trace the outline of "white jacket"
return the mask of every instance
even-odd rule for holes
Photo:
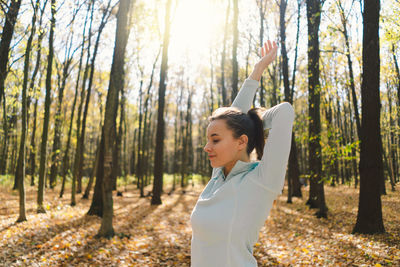
[[[245,162],[238,160],[228,176],[224,177],[223,167],[213,169],[212,177],[201,194],[191,214],[192,235],[191,246],[191,267],[253,267],[258,265],[253,255],[253,246],[257,241],[259,232],[268,216],[274,200],[282,191],[291,144],[292,128],[294,117],[293,107],[286,101],[267,110],[263,115],[263,121],[264,129],[270,129],[262,159],[256,162]],[[253,98],[258,87],[259,82],[247,78],[232,105],[246,113],[250,109]]]

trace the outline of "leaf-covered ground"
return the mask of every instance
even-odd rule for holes
[[[132,185],[127,187],[122,197],[114,197],[114,228],[117,235],[110,240],[94,238],[100,226],[100,218],[85,215],[90,204],[90,200],[79,200],[75,207],[69,207],[69,190],[63,199],[58,198],[58,188],[54,191],[47,189],[45,196],[47,214],[36,214],[36,189],[27,185],[27,222],[15,224],[18,214],[18,197],[17,192],[4,187],[0,187],[0,265],[5,266],[147,266],[190,266],[190,249],[191,229],[189,220],[191,212],[202,189],[202,185],[188,187],[185,195],[179,190],[170,195],[163,194],[163,206],[150,206],[150,198],[139,198],[138,190]],[[400,266],[400,185],[395,193],[388,190],[388,195],[382,197],[384,222],[387,233],[373,236],[351,234],[356,218],[358,202],[358,190],[345,186],[332,187],[326,186],[326,195],[329,212],[329,219],[318,219],[313,216],[314,211],[307,208],[304,203],[308,194],[307,189],[303,190],[304,195],[303,199],[294,199],[294,204],[287,204],[285,195],[280,196],[260,233],[254,252],[260,266]]]

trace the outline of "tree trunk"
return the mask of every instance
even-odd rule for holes
[[[37,202],[38,207],[37,210],[38,213],[45,213],[45,210],[43,206],[44,191],[45,179],[45,174],[47,159],[47,150],[48,132],[50,115],[51,95],[51,83],[52,71],[54,52],[53,44],[54,40],[55,20],[56,8],[56,0],[51,0],[51,19],[50,26],[49,47],[49,51],[47,61],[46,87],[45,108],[42,137],[40,157],[39,180],[39,184]]]
[[[400,72],[396,56],[394,44],[392,44],[392,54],[395,66],[396,73],[397,79],[397,98],[398,96],[397,103],[397,117],[398,121],[397,122],[397,126],[400,127]],[[398,140],[397,147],[398,157],[400,157],[400,148],[399,150],[400,142],[400,131],[398,131],[397,140]],[[399,163],[400,165],[400,162]]]
[[[282,70],[284,85],[284,93],[285,97],[284,100],[292,104],[291,94],[291,90],[289,82],[289,78],[288,59],[286,47],[286,32],[285,15],[287,4],[287,0],[281,0],[279,5],[280,9],[280,32],[281,44],[282,66]],[[288,196],[287,203],[292,203],[292,196],[296,196],[301,197],[301,193],[299,179],[299,168],[297,158],[295,138],[294,133],[292,133],[291,150],[289,157],[288,172]]]
[[[27,92],[29,69],[30,59],[32,47],[33,38],[36,30],[36,14],[39,1],[37,0],[35,5],[33,3],[33,9],[34,13],[32,17],[30,34],[27,43],[25,51],[24,62],[24,72],[22,90],[22,119],[21,126],[22,130],[21,135],[19,152],[17,166],[16,170],[15,175],[16,186],[18,187],[18,183],[22,180],[24,182],[26,171],[26,165],[25,158],[26,150],[27,120]],[[25,211],[24,207],[23,216],[26,221]],[[23,198],[25,199],[25,191],[23,192]],[[24,199],[23,206],[25,207],[25,201]],[[24,146],[22,149],[22,143]],[[20,196],[20,202],[21,200],[21,194]],[[21,218],[21,212],[20,215]]]
[[[97,146],[95,160],[92,170],[91,175],[83,196],[82,195],[82,199],[89,199],[89,195],[92,187],[93,185],[95,175],[96,177],[96,172],[98,168],[100,155],[100,146],[99,142],[97,142]]]
[[[50,172],[50,188],[54,188],[56,184],[56,177],[58,173],[58,167],[60,163],[61,132],[62,121],[61,114],[62,104],[66,82],[67,78],[69,74],[69,67],[72,59],[68,58],[64,65],[63,69],[61,87],[60,85],[59,91],[57,107],[56,116],[55,114],[54,136],[52,154],[52,162]]]
[[[172,0],[168,0],[166,6],[165,26],[164,33],[163,47],[162,60],[160,74],[159,90],[158,109],[157,125],[156,140],[156,145],[154,163],[154,176],[153,193],[151,201],[151,205],[157,205],[162,204],[161,197],[162,188],[163,180],[163,163],[164,141],[165,132],[164,119],[165,94],[166,88],[166,81],[168,65],[168,50],[170,34],[170,12]]]
[[[238,92],[238,64],[237,57],[238,37],[239,33],[238,26],[238,19],[239,15],[238,0],[233,0],[233,35],[232,56],[232,86],[231,103],[232,103],[236,96]]]
[[[3,120],[4,128],[4,140],[3,149],[0,156],[0,174],[5,174],[6,170],[7,155],[8,139],[7,119],[5,105],[5,82],[8,72],[7,66],[8,66],[9,55],[10,45],[12,38],[21,3],[21,0],[18,1],[12,0],[10,4],[9,8],[5,16],[5,22],[2,33],[0,43],[0,105],[3,96],[4,98],[3,115],[5,119]]]
[[[34,119],[32,129],[31,139],[30,148],[30,153],[29,162],[31,167],[30,168],[31,182],[31,186],[33,186],[35,185],[34,181],[36,165],[36,146],[35,137],[36,133],[37,115],[38,99],[37,97],[35,102],[34,109]]]
[[[79,147],[79,153],[78,157],[77,170],[74,174],[76,175],[77,185],[77,193],[82,193],[82,177],[84,157],[85,143],[85,139],[86,123],[89,106],[90,102],[91,92],[93,81],[95,62],[98,51],[100,39],[103,30],[108,20],[111,11],[110,9],[111,1],[109,1],[107,7],[104,9],[101,21],[99,27],[97,36],[92,57],[90,64],[90,71],[86,97],[85,98],[85,103],[82,120],[81,127],[81,132],[77,144]],[[84,83],[86,80],[84,78]],[[94,3],[91,4],[94,6]]]
[[[104,146],[103,129],[102,132],[101,138],[98,149],[98,165],[97,165],[95,170],[94,171],[96,174],[96,179],[94,191],[92,200],[90,208],[88,212],[86,213],[89,215],[96,215],[100,217],[104,216],[103,215],[103,195],[102,191],[104,175]]]
[[[78,64],[77,80],[75,86],[74,100],[73,101],[71,114],[68,135],[67,142],[64,154],[62,166],[62,185],[60,193],[60,198],[63,196],[65,187],[66,178],[69,168],[70,170],[69,162],[70,158],[69,156],[69,152],[71,144],[71,137],[75,112],[75,108],[77,100],[79,86],[80,82],[81,72],[83,60],[85,39],[86,27],[90,9],[91,5],[88,5],[88,6],[85,18],[83,31],[82,38],[82,47],[80,55],[79,66]]]
[[[27,43],[25,52],[24,67],[24,73],[22,91],[22,124],[18,162],[16,172],[15,174],[18,185],[19,191],[19,216],[16,222],[26,221],[25,198],[25,189],[24,185],[25,177],[25,160],[26,146],[27,120],[27,90],[30,58],[32,46],[33,37],[36,30],[36,14],[39,4],[40,0],[37,0],[33,7],[34,13],[32,17],[31,27],[31,31]]]
[[[315,207],[319,209],[316,215],[318,218],[322,217],[327,218],[327,208],[325,203],[324,188],[322,177],[322,154],[320,142],[321,138],[320,109],[320,96],[319,67],[319,36],[318,36],[321,14],[321,4],[320,0],[309,0],[307,4],[308,46],[308,64],[309,112],[310,119],[309,124],[309,158],[310,180],[310,196],[308,203],[311,207]]]
[[[144,197],[143,186],[143,165],[142,161],[143,157],[143,149],[142,134],[142,127],[143,113],[144,109],[142,104],[143,96],[142,88],[143,86],[143,80],[141,80],[139,88],[139,120],[137,150],[137,165],[136,170],[137,182],[138,182],[137,186],[139,187],[140,191],[140,197]],[[143,74],[142,77],[143,79]]]
[[[81,147],[80,135],[81,133],[81,117],[83,104],[85,100],[85,94],[87,78],[89,70],[90,51],[91,45],[92,26],[93,20],[94,5],[93,0],[89,2],[88,10],[92,9],[91,10],[89,29],[88,36],[89,36],[88,41],[87,50],[86,65],[84,71],[82,82],[82,87],[80,97],[80,102],[78,107],[77,120],[76,122],[77,126],[77,140],[75,154],[73,169],[72,175],[71,196],[71,206],[76,206],[76,185],[79,175],[80,167],[79,169],[81,151],[80,153]]]
[[[389,166],[391,171],[390,174],[390,179],[391,189],[393,193],[395,190],[395,182],[397,179],[397,167],[396,150],[395,137],[394,133],[396,129],[395,121],[393,120],[392,107],[391,89],[389,85],[387,93],[388,95],[389,117],[389,138],[388,136],[389,142],[388,141],[389,155],[390,159],[389,162],[390,166]]]
[[[0,46],[0,104],[3,96],[5,98],[5,91],[4,93],[5,86],[5,82],[8,72],[7,67],[9,58],[9,54],[10,46],[13,34],[21,3],[21,0],[11,0],[7,13],[5,15],[5,21],[1,37]]]
[[[347,30],[347,20],[341,1],[336,2],[338,6],[342,24],[343,28],[342,32],[345,39],[347,60],[349,72],[350,86],[352,94],[353,107],[354,109],[356,122],[357,130],[357,135],[359,139],[360,133],[360,126],[361,128],[360,118],[358,110],[358,107],[356,94],[354,81],[354,77],[352,64],[350,48],[349,40]]]
[[[116,139],[113,154],[113,170],[112,168],[113,174],[112,173],[113,179],[113,190],[117,190],[117,181],[118,177],[122,176],[121,163],[121,159],[120,155],[122,150],[121,144],[122,145],[123,126],[123,122],[125,118],[125,104],[126,100],[125,95],[123,88],[121,88],[120,111],[119,127],[118,132],[116,136]]]
[[[379,46],[379,16],[380,4],[379,0],[373,1],[364,1],[363,22],[363,49],[362,56],[363,64],[361,93],[362,105],[360,149],[360,161],[359,165],[360,177],[360,193],[357,220],[352,233],[362,233],[369,234],[385,232],[382,217],[382,212],[380,190],[383,179],[382,143],[380,125],[380,106],[381,108],[379,89],[380,69]]]
[[[31,139],[30,148],[30,154],[29,159],[30,167],[29,172],[31,176],[31,186],[34,186],[34,178],[36,167],[36,145],[35,138],[36,134],[37,114],[38,98],[35,87],[34,87],[37,74],[38,74],[41,62],[41,46],[44,35],[44,31],[40,31],[38,38],[37,45],[38,46],[37,51],[36,61],[34,70],[32,75],[30,81],[29,91],[32,92],[36,99],[34,107],[34,122],[33,122]],[[45,8],[47,3],[46,1],[41,9],[41,13],[39,21],[39,26],[41,30],[42,21]],[[31,97],[28,97],[27,110],[29,110],[30,103],[31,101]],[[27,122],[29,122],[29,113],[27,113]],[[40,76],[39,80],[39,84],[40,84],[42,76]]]
[[[264,0],[258,0],[257,3],[259,9],[260,21],[260,30],[259,34],[260,40],[260,47],[262,47],[264,43],[264,29],[265,15],[267,3],[264,2]],[[260,106],[263,107],[265,106],[264,93],[265,90],[264,85],[264,80],[263,75],[260,80],[260,87],[259,91],[260,97]]]
[[[154,74],[156,66],[161,50],[159,50],[155,59],[153,63],[152,70],[150,77],[149,85],[148,85],[143,108],[144,115],[143,122],[143,133],[142,137],[139,137],[139,143],[142,145],[138,145],[137,163],[136,172],[138,179],[138,186],[140,190],[140,197],[145,197],[144,192],[144,185],[145,163],[144,165],[145,157],[145,146],[147,138],[146,132],[147,130],[147,121],[149,105],[149,101],[151,97],[151,90],[153,83]],[[134,156],[134,150],[133,153]],[[139,124],[140,127],[140,122]],[[134,143],[135,145],[135,140]],[[140,121],[140,117],[139,120]]]
[[[229,25],[228,23],[229,19],[230,7],[230,0],[228,0],[228,3],[225,16],[225,23],[223,44],[223,48],[221,58],[221,86],[222,103],[223,107],[228,105],[228,101],[226,92],[225,81],[225,69],[226,51],[226,47],[228,32]]]
[[[128,18],[130,6],[130,0],[120,0],[117,16],[117,25],[113,59],[110,76],[109,90],[108,91],[106,105],[102,138],[104,138],[104,153],[103,157],[104,163],[103,167],[104,173],[103,182],[101,188],[103,200],[103,214],[98,236],[110,238],[114,235],[114,231],[112,222],[113,218],[112,176],[113,161],[112,158],[116,135],[116,119],[118,107],[118,99],[119,92],[123,90],[125,73],[124,71],[125,53],[127,43],[129,34],[128,22]]]

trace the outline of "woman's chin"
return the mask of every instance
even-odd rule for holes
[[[212,168],[217,168],[222,166],[223,165],[219,164],[218,163],[211,160],[210,159],[210,164]]]

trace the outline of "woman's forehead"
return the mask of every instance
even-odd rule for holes
[[[211,137],[211,136],[215,134],[218,135],[226,134],[225,133],[230,130],[228,129],[225,121],[220,119],[218,119],[210,122],[207,128],[207,135]]]

